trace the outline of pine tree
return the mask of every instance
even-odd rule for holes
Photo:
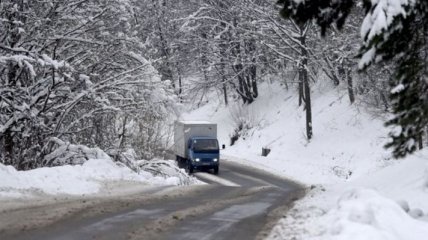
[[[363,42],[360,52],[360,58],[359,68],[363,70],[374,63],[385,62],[393,62],[397,67],[394,77],[389,81],[392,89],[390,96],[393,102],[393,109],[394,117],[385,125],[394,127],[390,134],[391,140],[385,147],[393,147],[393,153],[395,157],[403,157],[417,149],[417,142],[421,141],[423,131],[428,125],[428,64],[427,59],[428,53],[427,49],[428,43],[428,1],[424,0],[405,1],[391,0],[382,0],[376,1],[362,0],[366,14],[361,30]],[[326,29],[335,23],[339,29],[344,25],[345,21],[356,1],[352,0],[325,0],[313,1],[279,0],[283,7],[280,15],[290,17],[301,23],[315,20],[321,28],[322,35],[326,34]]]

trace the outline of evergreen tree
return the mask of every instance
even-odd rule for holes
[[[417,149],[417,143],[421,142],[422,134],[428,123],[428,68],[427,59],[428,53],[427,49],[428,41],[428,1],[424,0],[403,1],[393,0],[362,0],[366,14],[361,30],[363,42],[360,52],[360,58],[359,69],[365,69],[374,63],[389,61],[394,63],[398,66],[394,77],[389,81],[392,88],[391,95],[394,117],[385,124],[395,128],[390,134],[391,140],[386,147],[393,147],[394,157],[403,157]],[[313,1],[279,0],[283,7],[280,15],[290,17],[301,23],[314,20],[320,25],[322,34],[326,34],[326,29],[335,23],[341,29],[356,0],[325,0]]]

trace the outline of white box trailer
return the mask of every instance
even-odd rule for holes
[[[188,142],[190,138],[195,137],[204,137],[217,138],[217,124],[206,121],[175,121],[174,135],[175,155],[183,159],[188,159]]]

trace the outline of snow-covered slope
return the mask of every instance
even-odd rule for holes
[[[266,83],[260,86],[260,96],[252,105],[241,107],[236,103],[226,108],[213,97],[204,107],[182,114],[181,118],[188,120],[209,120],[218,123],[220,142],[229,145],[231,136],[240,121],[250,126],[249,130],[244,132],[235,145],[227,147],[222,153],[224,158],[256,166],[285,176],[312,187],[307,196],[295,205],[286,218],[280,221],[269,238],[276,239],[422,239],[428,235],[428,223],[422,220],[428,220],[428,151],[421,151],[403,160],[393,160],[389,151],[384,149],[388,130],[384,128],[382,116],[374,117],[363,104],[350,105],[345,91],[327,86],[319,85],[314,87],[312,98],[314,138],[309,142],[305,139],[305,111],[297,106],[298,100],[294,90],[287,91],[277,83]],[[262,147],[271,148],[271,153],[266,157],[261,156]]]
[[[388,163],[389,155],[382,147],[386,140],[387,131],[383,127],[383,120],[371,116],[359,105],[350,106],[346,93],[333,89],[328,86],[319,86],[313,94],[313,125],[314,137],[309,143],[305,138],[305,114],[303,107],[297,108],[298,100],[294,90],[286,91],[280,84],[262,84],[260,97],[254,103],[248,106],[240,107],[238,103],[226,108],[213,101],[199,109],[182,115],[183,119],[209,120],[218,123],[219,135],[220,142],[230,145],[230,137],[237,125],[236,119],[241,116],[252,128],[241,137],[234,146],[227,147],[224,154],[237,158],[245,159],[260,167],[276,171],[306,184],[332,183],[362,176]],[[262,147],[271,148],[271,153],[266,157],[261,157]]]

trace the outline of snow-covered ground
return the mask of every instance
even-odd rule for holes
[[[319,186],[310,191],[307,197],[297,203],[286,218],[282,218],[271,234],[269,239],[318,239],[351,239],[370,239],[419,240],[426,239],[428,235],[428,182],[427,159],[428,151],[422,151],[411,157],[356,179],[344,182]]]
[[[265,84],[260,85],[260,97],[251,105],[244,107],[234,104],[226,108],[213,97],[201,108],[182,114],[180,118],[186,120],[207,120],[218,123],[220,143],[228,146],[222,152],[223,157],[235,161],[248,164],[280,174],[307,185],[310,190],[305,198],[299,201],[286,217],[280,220],[268,238],[273,239],[426,239],[428,232],[428,151],[421,151],[405,159],[393,160],[389,151],[382,148],[387,140],[387,130],[383,126],[384,120],[380,114],[369,113],[370,109],[358,102],[351,106],[344,89],[333,89],[328,84],[315,86],[312,98],[314,138],[309,142],[305,139],[305,113],[302,107],[297,107],[298,100],[294,90],[287,91],[277,83]],[[240,122],[249,128],[241,132],[241,137],[233,146],[229,146],[231,136]],[[266,158],[261,156],[263,146],[272,150]]]
[[[369,112],[368,108],[358,102],[351,106],[343,89],[333,89],[328,84],[315,86],[313,93],[313,117],[314,137],[309,143],[305,136],[305,113],[302,108],[297,108],[297,98],[293,90],[287,91],[277,83],[260,85],[260,96],[253,104],[243,107],[235,103],[226,108],[213,97],[203,106],[195,110],[182,114],[181,118],[187,120],[207,120],[218,123],[219,141],[227,147],[221,152],[224,159],[252,165],[290,178],[307,186],[309,190],[307,196],[296,204],[272,231],[269,239],[379,239],[393,240],[425,239],[428,234],[428,150],[424,150],[401,160],[391,159],[390,151],[383,149],[388,130],[383,127],[383,117]],[[108,191],[115,194],[130,187],[147,188],[154,185],[176,185],[197,183],[196,179],[187,177],[183,171],[171,165],[175,163],[161,160],[148,163],[139,163],[145,167],[138,173],[115,163],[107,157],[87,161],[83,165],[42,168],[29,171],[16,171],[13,167],[0,165],[0,201],[9,203],[15,199],[30,199],[34,197],[70,196],[93,195]],[[240,122],[244,126],[239,139],[233,146],[229,146],[231,137]],[[161,167],[162,176],[152,174],[148,170]],[[262,148],[269,148],[272,152],[266,157],[261,156]]]
[[[129,168],[114,162],[109,157],[101,159],[91,159],[81,165],[70,165],[46,168],[42,168],[26,171],[18,171],[11,166],[7,166],[0,164],[0,200],[11,199],[19,199],[44,196],[47,197],[55,195],[86,195],[102,193],[107,191],[121,191],[125,185],[138,188],[145,187],[167,185],[178,185],[194,183],[198,182],[194,177],[187,177],[183,170],[174,167],[175,163],[171,161],[158,160],[149,162],[149,164],[156,164],[161,167],[162,176],[156,176],[149,172],[142,170],[138,173],[134,172]],[[116,190],[114,186],[118,187]]]

